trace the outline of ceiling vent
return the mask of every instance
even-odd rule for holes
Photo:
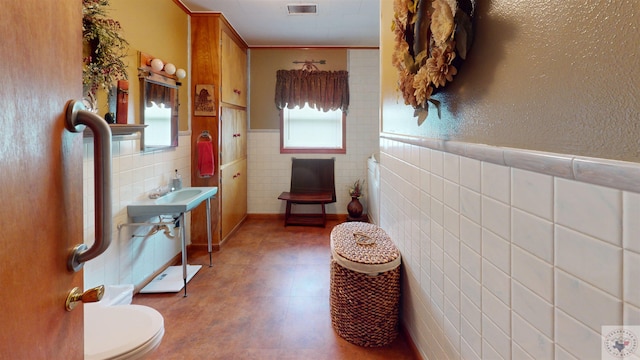
[[[289,4],[288,6],[287,4],[288,14],[291,15],[312,14],[316,14],[317,12],[317,4]]]

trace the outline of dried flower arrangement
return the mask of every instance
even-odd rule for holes
[[[428,115],[429,103],[434,104],[440,117],[440,103],[431,97],[437,90],[453,80],[472,43],[473,37],[472,18],[474,7],[470,0],[394,0],[394,18],[391,26],[395,36],[395,43],[392,63],[399,73],[398,89],[402,92],[406,105],[411,105],[415,109],[414,116],[418,116],[418,125],[422,124]]]
[[[362,194],[364,184],[364,180],[357,179],[350,188],[349,191],[350,196],[359,198]]]
[[[121,35],[121,26],[119,22],[107,17],[107,9],[110,0],[83,0],[83,20],[82,24],[83,40],[88,47],[88,52],[84,55],[83,64],[83,86],[93,96],[98,89],[108,91],[117,80],[124,80],[128,78],[126,65],[123,60],[128,51],[128,43]]]

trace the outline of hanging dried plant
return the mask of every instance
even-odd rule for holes
[[[83,60],[83,85],[92,95],[99,89],[108,91],[117,80],[123,80],[128,78],[126,65],[123,60],[128,51],[128,43],[121,35],[121,26],[119,22],[107,17],[108,0],[83,0],[83,21],[82,25],[83,41],[88,50]]]

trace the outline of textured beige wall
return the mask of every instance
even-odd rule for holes
[[[274,102],[275,94],[276,72],[281,69],[301,69],[303,64],[294,64],[293,61],[326,60],[326,65],[316,64],[319,69],[328,71],[341,70],[347,70],[347,49],[313,49],[271,48],[256,48],[250,50],[250,128],[255,129],[280,129],[280,123],[279,113]]]
[[[383,131],[393,133],[595,157],[640,162],[640,156],[640,28],[640,2],[636,0],[507,0],[477,1],[475,42],[467,59],[452,84],[434,98],[442,101],[442,119],[438,118],[433,109],[424,124],[418,126],[411,107],[404,105],[401,95],[395,90],[397,75],[391,64],[393,40],[390,28],[393,11],[392,0],[381,0],[381,67]]]
[[[188,55],[189,43],[189,16],[171,0],[110,0],[110,9],[109,16],[121,23],[124,38],[129,42],[129,54],[127,58],[128,72],[130,86],[129,123],[140,123],[139,105],[140,97],[140,89],[137,70],[138,66],[137,52],[141,51],[162,59],[165,63],[169,62],[188,71],[189,65]],[[184,78],[179,93],[180,106],[179,113],[180,124],[179,130],[184,131],[189,129],[188,108],[188,96],[189,90],[187,84],[188,79]],[[106,109],[106,95],[104,101],[104,109]],[[101,116],[106,110],[100,112]],[[135,120],[131,119],[132,115]]]

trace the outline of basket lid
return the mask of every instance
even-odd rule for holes
[[[385,272],[393,269],[400,265],[401,259],[400,253],[390,238],[383,229],[373,224],[361,222],[347,222],[334,227],[331,233],[331,249],[333,257],[340,265],[354,271],[370,274]]]

